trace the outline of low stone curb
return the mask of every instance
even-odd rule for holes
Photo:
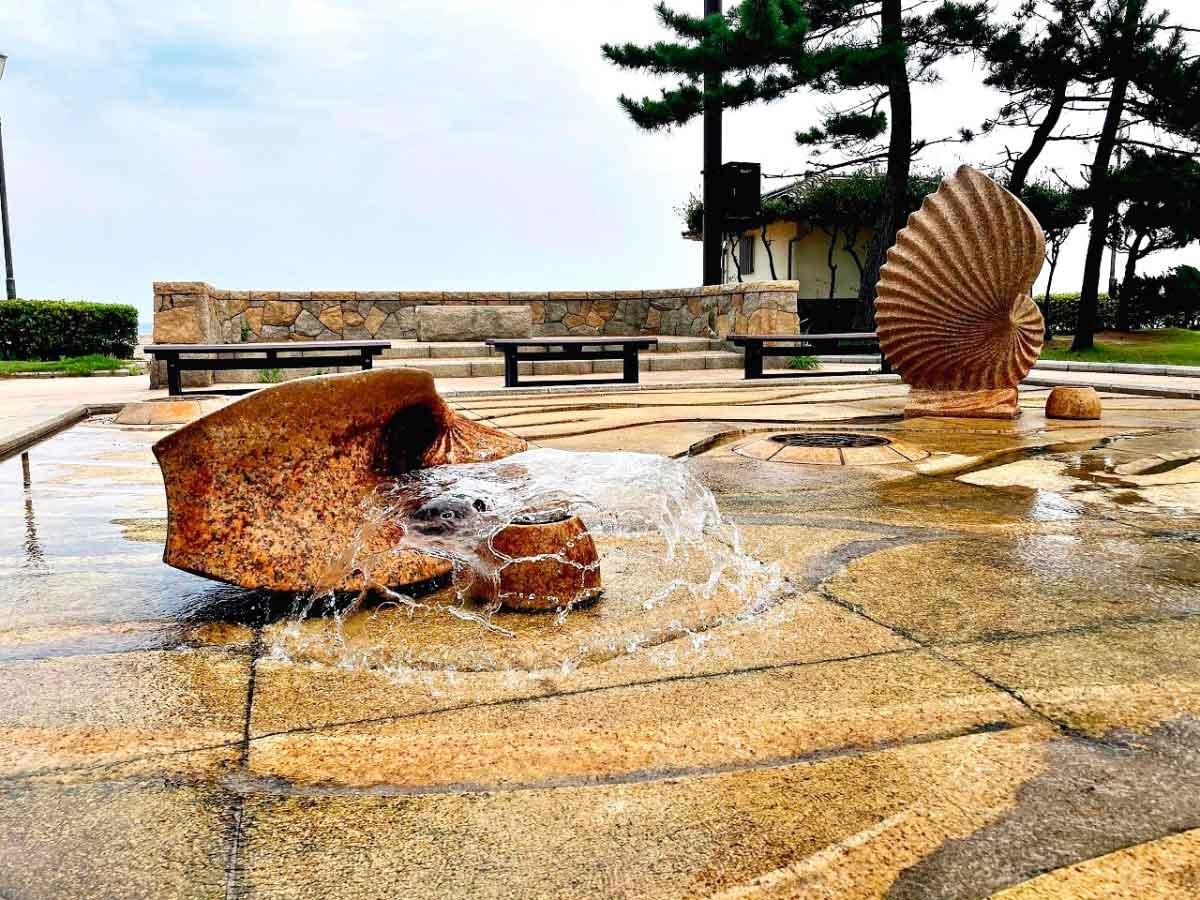
[[[107,370],[83,373],[72,373],[60,371],[40,372],[30,372],[0,373],[0,379],[42,379],[88,377],[129,377],[146,373],[144,372],[132,372],[126,369],[119,370]]]
[[[1186,399],[1193,400],[1200,399],[1200,389],[1117,384],[1108,384],[1096,381],[1087,385],[1099,392],[1115,393],[1136,396],[1143,396],[1166,399]],[[1063,382],[1048,378],[1029,377],[1022,382],[1022,386],[1047,387],[1078,387],[1085,386],[1074,382]]]
[[[573,393],[613,393],[699,389],[746,390],[785,386],[789,383],[798,386],[891,383],[900,383],[899,376],[875,374],[863,375],[830,375],[800,376],[793,380],[777,379],[726,381],[701,381],[623,384],[537,386],[536,384],[523,385],[518,388],[494,388],[438,390],[442,397],[466,398],[528,394],[547,395]]]
[[[1193,377],[1200,378],[1200,367],[1191,366],[1138,364],[1073,362],[1049,360],[1040,360],[1035,364],[1034,368],[1050,371],[1094,372],[1117,374],[1136,374]]]
[[[42,421],[36,425],[8,434],[0,434],[0,462],[65,429],[91,416],[119,412],[125,403],[97,403],[76,407]]]

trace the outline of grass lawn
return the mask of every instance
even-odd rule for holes
[[[129,369],[133,363],[128,360],[123,361],[109,356],[99,355],[66,358],[55,361],[17,361],[0,360],[0,376],[22,373],[52,373],[67,376],[78,376]]]
[[[1139,332],[1100,332],[1095,335],[1095,344],[1092,349],[1081,352],[1070,352],[1071,336],[1058,335],[1042,352],[1042,358],[1050,360],[1171,365],[1200,365],[1200,332],[1181,329],[1163,329]]]

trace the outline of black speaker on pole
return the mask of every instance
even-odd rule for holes
[[[727,162],[721,168],[721,192],[724,202],[723,210],[724,230],[728,232],[739,231],[758,226],[761,222],[761,167],[759,163],[745,162]]]

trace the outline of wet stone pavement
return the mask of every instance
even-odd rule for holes
[[[549,448],[660,452],[682,460],[712,491],[754,558],[778,567],[769,602],[741,616],[735,590],[699,608],[680,601],[648,609],[631,599],[653,572],[621,570],[622,547],[603,543],[610,596],[565,618],[500,614],[512,638],[454,619],[367,609],[335,629],[328,618],[293,622],[277,598],[252,597],[162,565],[166,504],[149,445],[165,431],[90,419],[0,464],[0,898],[147,897],[1021,898],[1200,897],[1200,402],[1105,396],[1102,422],[1048,422],[1040,412],[1046,392],[1023,392],[1020,421],[901,420],[904,388],[893,385],[812,386],[540,396],[516,393],[458,401],[458,409]],[[775,435],[819,431],[884,437],[913,458],[845,454],[836,466],[751,447]]]

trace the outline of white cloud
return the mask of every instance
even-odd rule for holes
[[[696,125],[665,135],[642,135],[626,120],[613,99],[618,92],[653,92],[657,84],[606,65],[598,49],[603,40],[645,40],[659,35],[649,0],[611,0],[602,4],[470,0],[206,2],[28,0],[0,8],[0,30],[11,58],[1,89],[18,286],[23,295],[124,299],[148,311],[151,280],[200,278],[230,288],[487,289],[598,288],[690,284],[698,280],[698,247],[680,240],[675,207],[699,183],[700,135]],[[813,119],[814,100],[801,97],[726,116],[726,158],[762,160],[766,171],[792,171],[803,162],[790,134]],[[965,64],[953,67],[937,94],[920,97],[918,127],[931,134],[956,125],[963,107],[979,119],[993,101]],[[956,162],[952,150],[935,158],[943,166]],[[1068,263],[1060,284],[1079,280]]]

